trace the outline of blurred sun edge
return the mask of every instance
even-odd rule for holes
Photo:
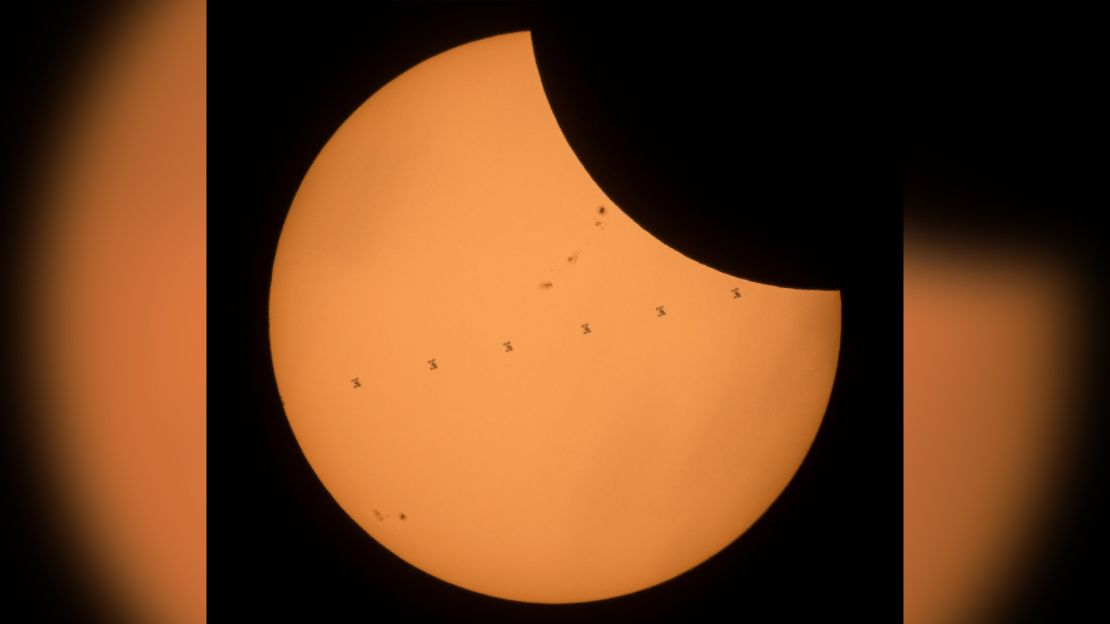
[[[47,583],[54,608],[79,616],[85,621],[147,621],[152,608],[125,581],[110,574],[113,545],[96,542],[96,533],[77,528],[85,506],[67,473],[76,467],[56,437],[57,417],[73,404],[74,398],[59,387],[51,372],[57,369],[56,342],[43,325],[56,314],[49,306],[59,240],[56,224],[74,209],[69,178],[83,158],[91,134],[99,122],[97,115],[106,104],[103,92],[119,86],[121,70],[166,19],[166,13],[191,4],[206,12],[205,0],[170,0],[163,2],[119,0],[95,3],[80,15],[81,24],[66,24],[58,29],[73,37],[56,57],[43,60],[48,70],[45,96],[36,111],[26,150],[26,176],[18,181],[17,201],[21,206],[11,258],[16,321],[25,330],[15,332],[13,360],[19,410],[30,419],[17,430],[23,444],[16,465],[24,469],[28,483],[19,485],[19,495],[26,495],[25,508],[33,557],[38,557],[52,576],[37,580]],[[60,595],[53,593],[56,588],[67,593]],[[28,587],[37,592],[45,588]]]

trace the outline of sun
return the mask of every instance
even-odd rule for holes
[[[629,218],[595,183],[571,151],[546,100],[527,31],[475,41],[433,57],[398,77],[367,100],[334,134],[308,171],[289,211],[275,256],[270,297],[270,335],[275,376],[292,430],[309,463],[338,504],[376,540],[407,562],[445,581],[488,595],[520,601],[562,603],[596,600],[634,592],[673,578],[723,549],[751,526],[782,492],[806,455],[823,418],[838,362],[841,311],[839,292],[780,288],[741,279],[695,262],[663,244]]]

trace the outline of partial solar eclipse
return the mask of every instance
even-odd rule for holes
[[[599,189],[565,140],[546,99],[527,31],[471,42],[424,61],[380,89],[346,120],[314,160],[292,203],[276,250],[270,297],[270,338],[277,385],[293,432],[310,465],[339,505],[379,543],[416,568],[466,589],[506,599],[545,603],[590,601],[631,593],[673,578],[722,550],[749,528],[784,490],[815,438],[829,399],[840,349],[840,292],[779,288],[730,276],[683,256],[642,229]]]

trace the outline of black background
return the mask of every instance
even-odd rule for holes
[[[761,29],[703,11],[616,11],[526,4],[212,7],[209,19],[210,409],[210,611],[276,618],[290,615],[483,621],[723,621],[740,619],[894,621],[901,612],[901,208],[898,133],[882,109],[893,98],[877,74],[796,33],[786,40],[756,37]],[[523,29],[532,29],[540,72],[553,109],[573,148],[606,193],[647,230],[690,257],[745,278],[784,285],[842,289],[844,317],[840,366],[826,419],[808,457],[782,496],[743,537],[697,569],[646,591],[595,603],[557,606],[531,605],[483,596],[449,585],[407,565],[369,538],[334,502],[306,463],[282,413],[269,360],[266,307],[273,256],[285,213],[312,160],[338,126],[379,87],[425,58],[480,37]]]

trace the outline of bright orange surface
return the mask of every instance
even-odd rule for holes
[[[370,535],[406,561],[444,580],[494,596],[537,602],[575,602],[615,596],[654,585],[697,565],[733,541],[769,507],[798,468],[822,420],[837,363],[840,328],[840,293],[776,288],[739,279],[689,260],[641,229],[600,191],[564,140],[544,95],[527,32],[518,32],[467,44],[421,63],[380,90],[350,117],[322,150],[300,187],[281,235],[273,270],[269,324],[275,373],[290,423],[308,461],[336,500]]]

